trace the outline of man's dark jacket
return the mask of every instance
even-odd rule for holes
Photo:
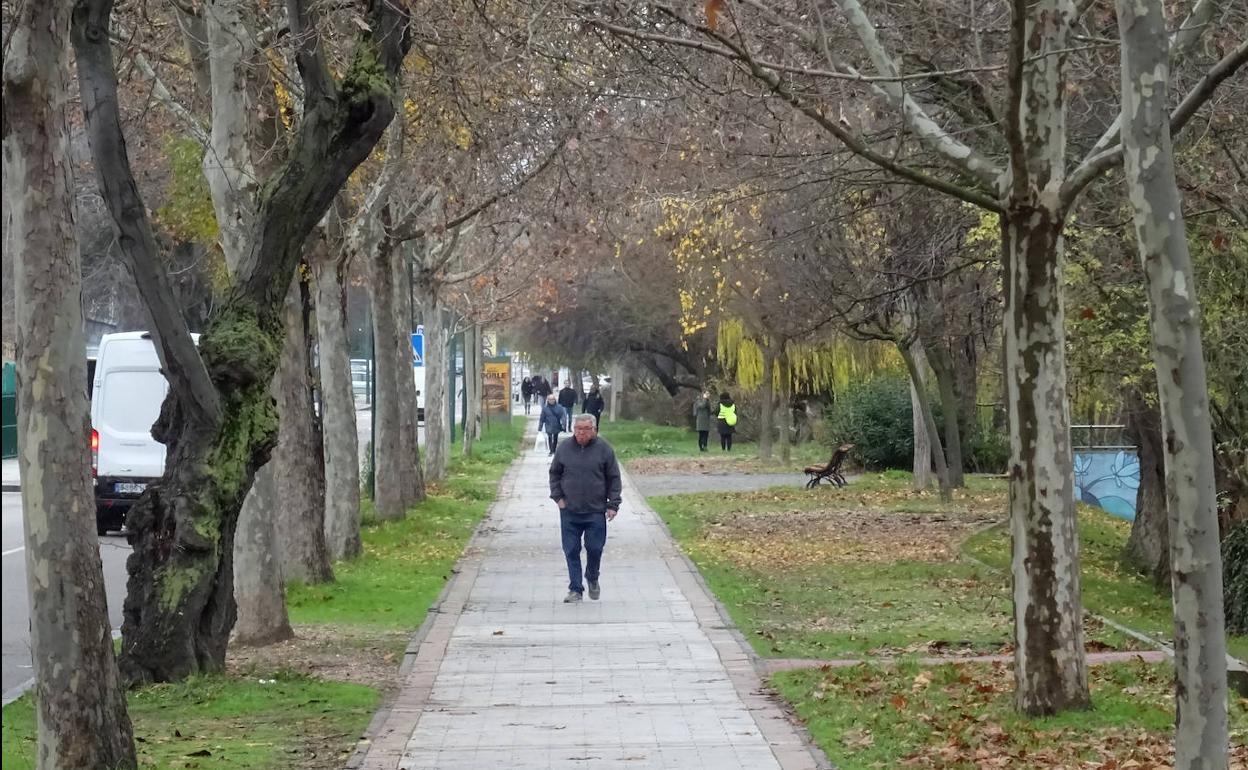
[[[592,414],[598,419],[601,415],[605,406],[605,402],[603,398],[599,393],[593,392],[586,395],[583,404],[583,412]]]
[[[563,499],[566,503],[565,511],[578,514],[603,513],[609,509],[618,511],[621,501],[622,485],[619,467],[612,447],[601,438],[596,437],[583,447],[573,438],[560,443],[553,458],[549,472],[551,499],[557,501]]]
[[[559,404],[565,408],[571,414],[577,400],[577,396],[576,391],[569,386],[566,386],[559,391],[557,399]]]

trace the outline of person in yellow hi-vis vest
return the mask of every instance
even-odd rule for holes
[[[717,418],[717,430],[720,436],[721,450],[731,452],[733,435],[737,421],[736,406],[729,394],[725,392],[720,394]]]

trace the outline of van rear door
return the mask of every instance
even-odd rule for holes
[[[99,433],[99,463],[97,474],[101,477],[157,478],[163,474],[166,449],[151,436],[151,428],[158,417],[168,389],[168,384],[160,369],[159,362],[151,339],[121,339],[108,341],[107,350],[101,350],[99,381],[94,397],[99,402],[93,410],[93,426]]]

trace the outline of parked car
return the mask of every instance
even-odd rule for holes
[[[151,428],[158,417],[169,387],[149,332],[126,332],[105,335],[101,338],[91,391],[91,428],[92,469],[95,480],[96,518],[98,534],[122,528],[126,513],[151,482],[163,475],[166,448],[152,437]]]

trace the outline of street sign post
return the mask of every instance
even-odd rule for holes
[[[411,335],[411,341],[413,352],[413,366],[418,367],[423,367],[425,363],[424,350],[424,340],[423,325],[418,325],[416,332]]]

